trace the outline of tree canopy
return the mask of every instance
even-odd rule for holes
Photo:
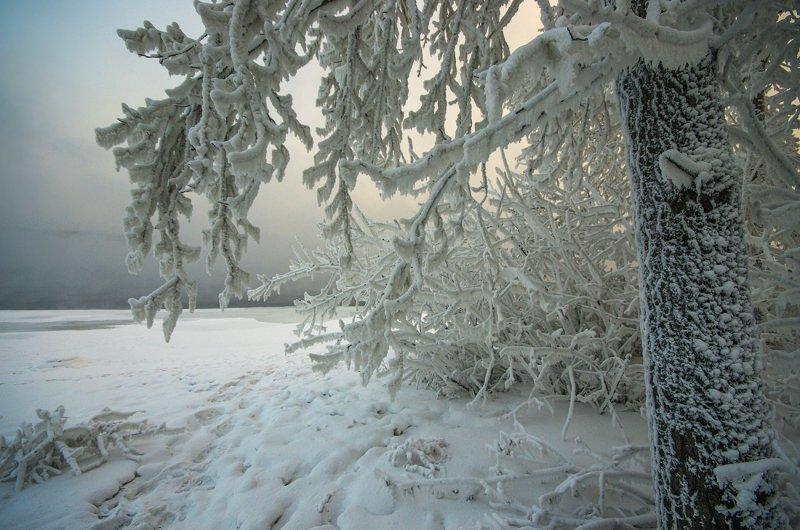
[[[196,288],[183,267],[203,252],[181,238],[180,221],[192,213],[192,195],[204,195],[212,205],[203,243],[209,268],[220,257],[228,270],[219,305],[246,294],[252,278],[239,264],[249,239],[260,235],[247,216],[262,183],[282,178],[291,156],[284,143],[293,134],[314,152],[314,165],[304,169],[304,183],[315,189],[328,217],[325,248],[301,254],[289,273],[262,282],[249,296],[263,300],[283,283],[307,274],[324,273],[331,277],[321,293],[299,303],[308,316],[303,343],[335,340],[322,365],[342,360],[354,363],[366,379],[378,371],[392,373],[393,389],[404,377],[420,379],[441,389],[481,394],[521,379],[549,380],[557,393],[570,387],[564,363],[531,361],[578,350],[590,371],[606,375],[608,385],[635,379],[638,347],[636,278],[621,134],[611,80],[639,59],[673,65],[700,58],[711,49],[717,54],[738,162],[744,170],[757,307],[772,350],[790,352],[798,347],[790,329],[797,324],[797,165],[797,16],[790,1],[653,1],[642,19],[624,2],[569,0],[536,2],[544,29],[516,50],[510,50],[503,32],[520,12],[522,0],[474,2],[462,0],[285,1],[238,0],[231,2],[194,2],[206,32],[192,39],[175,24],[161,30],[146,22],[139,29],[118,31],[130,51],[155,60],[184,82],[139,109],[123,106],[123,117],[97,132],[98,143],[113,150],[118,166],[129,171],[133,198],[125,218],[129,270],[136,273],[153,250],[165,282],[150,294],[130,301],[136,318],[152,324],[158,310],[165,309],[164,333],[168,339],[185,304],[193,310]],[[370,177],[386,197],[396,193],[421,197],[417,215],[388,225],[364,218],[349,195],[359,178]],[[323,68],[316,104],[327,120],[316,136],[299,121],[284,83],[312,61]],[[356,304],[359,315],[337,331],[321,330],[320,323],[339,304]],[[577,388],[587,387],[585,399],[604,401],[607,395],[582,376]],[[433,147],[418,156],[410,140],[414,134],[432,137]],[[409,79],[422,75],[425,89],[418,101],[409,99]],[[518,159],[509,161],[504,150],[517,142],[524,146]],[[631,382],[630,396],[641,397]]]
[[[139,109],[123,106],[123,117],[96,133],[99,144],[114,151],[118,167],[127,169],[134,190],[125,220],[130,272],[138,271],[151,251],[157,258],[164,283],[150,294],[130,301],[136,319],[152,325],[159,309],[168,311],[162,328],[168,341],[185,304],[194,310],[196,285],[183,266],[205,254],[209,268],[221,257],[227,271],[220,307],[236,297],[264,300],[287,282],[318,273],[328,278],[321,291],[297,302],[308,318],[297,329],[302,338],[288,350],[326,342],[328,353],[311,356],[321,370],[344,361],[359,371],[365,383],[378,374],[394,393],[404,381],[430,386],[445,395],[467,393],[477,400],[524,380],[532,385],[531,403],[562,395],[606,410],[642,404],[644,389],[635,231],[625,156],[627,138],[619,107],[620,75],[640,65],[677,69],[685,65],[710,64],[718,95],[733,153],[692,158],[672,145],[655,153],[658,175],[680,190],[700,190],[717,165],[733,166],[741,180],[752,299],[761,342],[759,359],[766,362],[766,393],[775,408],[777,425],[800,426],[797,357],[800,347],[800,203],[798,153],[800,91],[797,4],[787,0],[565,0],[536,2],[543,29],[513,51],[505,38],[510,21],[523,15],[523,0],[239,0],[193,3],[206,31],[192,39],[175,24],[161,30],[146,22],[139,29],[118,31],[130,51],[157,61],[184,82]],[[324,243],[320,249],[300,249],[288,272],[271,278],[260,276],[257,288],[239,264],[249,239],[259,240],[260,231],[247,217],[263,183],[283,178],[292,155],[285,144],[291,134],[315,154],[302,176],[325,209]],[[368,219],[350,197],[357,181],[368,177],[386,198],[398,193],[420,199],[415,215],[388,223]],[[316,102],[326,124],[314,133],[300,121],[286,82],[311,62],[323,68]],[[201,248],[187,243],[179,229],[199,194],[212,204]],[[332,331],[323,324],[342,304],[355,306],[355,315]],[[659,113],[692,113],[691,101],[667,102]],[[416,102],[410,84],[415,77],[424,79],[424,90]],[[432,146],[417,153],[412,141],[425,138]],[[625,90],[647,91],[630,75]],[[625,114],[628,129],[639,117]]]

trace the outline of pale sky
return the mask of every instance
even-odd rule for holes
[[[115,172],[112,155],[95,145],[93,128],[112,123],[120,113],[120,102],[141,106],[145,97],[162,98],[164,89],[179,83],[180,78],[170,78],[158,63],[129,53],[115,33],[117,28],[137,28],[145,18],[160,28],[176,20],[187,34],[196,35],[203,32],[190,0],[32,0],[24,2],[0,0],[0,173],[0,308],[89,307],[123,307],[128,297],[144,295],[159,284],[154,265],[137,277],[129,277],[125,268],[121,220],[130,195],[127,174]],[[265,187],[252,210],[252,220],[262,228],[262,244],[250,246],[245,264],[250,272],[272,274],[286,270],[295,240],[314,246],[322,214],[314,193],[302,186],[300,176],[311,155],[293,138],[287,144],[292,157],[285,181]],[[313,127],[321,124],[321,114],[314,107],[319,72],[311,65],[289,84],[301,120]],[[386,218],[411,211],[414,201],[399,199],[383,205],[370,185],[359,185],[354,198],[368,214]],[[511,30],[512,49],[530,38],[539,26],[531,4]],[[195,272],[201,283],[201,302],[211,303],[222,284],[219,274],[209,279],[199,266]],[[198,201],[188,234],[196,244],[206,219],[207,205]],[[286,295],[302,294],[305,285]]]

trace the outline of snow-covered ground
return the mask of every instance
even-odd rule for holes
[[[135,417],[181,429],[177,434],[160,434],[136,445],[145,453],[138,464],[119,456],[103,466],[78,477],[60,476],[16,493],[10,483],[0,484],[0,528],[115,528],[123,526],[194,528],[471,528],[492,524],[495,510],[477,477],[491,477],[497,460],[488,447],[496,444],[501,432],[525,430],[572,458],[576,437],[601,450],[616,445],[645,443],[644,420],[636,412],[619,413],[626,434],[611,426],[611,418],[578,404],[564,442],[561,435],[568,403],[556,403],[554,411],[524,408],[517,412],[518,426],[508,413],[526,398],[524,389],[504,394],[483,405],[469,406],[469,399],[438,400],[432,391],[404,387],[393,402],[380,382],[363,387],[358,376],[342,367],[326,375],[314,373],[305,355],[285,356],[282,345],[293,340],[294,310],[266,308],[200,312],[183,317],[169,345],[164,342],[159,330],[129,323],[128,311],[0,311],[0,433],[10,435],[21,421],[34,421],[36,408],[52,409],[64,404],[71,423],[85,421],[105,407],[121,411],[142,411]],[[505,488],[529,503],[553,486],[531,480],[505,483]],[[582,454],[575,461],[591,462],[593,457]]]

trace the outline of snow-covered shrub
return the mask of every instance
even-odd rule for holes
[[[394,384],[401,378],[433,387],[448,395],[465,392],[482,398],[495,389],[507,389],[517,381],[533,383],[538,394],[546,396],[567,396],[574,385],[577,399],[603,407],[610,401],[640,403],[642,396],[636,284],[631,232],[623,202],[627,199],[624,173],[616,181],[589,187],[570,187],[566,181],[503,173],[503,178],[517,181],[492,196],[492,189],[479,192],[488,199],[476,204],[461,218],[461,237],[440,244],[424,259],[419,290],[408,301],[401,318],[391,324],[391,345],[395,358],[378,371],[392,373]],[[355,323],[364,318],[380,297],[391,274],[396,250],[391,241],[402,236],[401,226],[377,223],[360,218],[353,231],[354,257],[347,269],[338,267],[340,248],[332,244],[322,251],[299,253],[290,273],[268,279],[250,295],[261,300],[286,282],[307,274],[332,274],[321,293],[298,302],[298,308],[310,318],[300,328],[311,335],[292,349],[321,340],[338,340],[327,355],[312,357],[321,369],[341,360],[351,363],[368,379],[378,359],[363,355],[354,347],[347,330],[330,332],[319,327],[331,310],[340,305],[356,305]]]
[[[625,446],[611,448],[608,455],[600,454],[579,439],[573,456],[565,454],[535,435],[528,433],[517,423],[517,430],[511,433],[500,432],[498,440],[488,448],[494,456],[495,464],[487,475],[474,477],[436,477],[418,478],[385,475],[384,480],[395,495],[413,495],[420,490],[440,498],[473,499],[481,495],[493,509],[478,527],[495,529],[519,527],[560,529],[589,528],[618,528],[623,527],[650,528],[655,526],[654,502],[650,482],[648,446]],[[534,497],[530,492],[543,490],[544,494]]]
[[[428,478],[434,478],[440,471],[441,465],[447,458],[447,443],[442,439],[430,439],[410,438],[391,447],[387,453],[390,463],[395,467],[403,468],[406,472],[419,474]]]
[[[130,421],[129,418],[136,412],[124,413],[105,409],[87,422],[70,427],[65,427],[67,419],[64,407],[60,406],[51,412],[40,409],[36,411],[39,421],[34,424],[26,423],[19,427],[14,437],[10,441],[0,436],[0,481],[14,481],[17,490],[23,489],[26,484],[42,482],[52,476],[61,474],[68,470],[77,476],[107,462],[110,450],[116,449],[125,458],[137,460],[141,453],[127,444],[132,439],[167,431],[165,425],[157,426],[149,424],[145,421]]]

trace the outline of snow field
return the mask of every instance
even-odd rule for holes
[[[527,397],[522,389],[501,396],[483,406],[469,408],[467,399],[437,400],[431,391],[403,388],[393,403],[380,382],[361,387],[358,375],[340,368],[326,375],[312,372],[305,355],[284,356],[282,345],[293,337],[291,324],[267,324],[229,312],[228,316],[187,319],[168,345],[157,332],[134,326],[92,330],[0,334],[2,430],[7,433],[19,419],[32,420],[33,407],[52,408],[63,403],[75,422],[83,421],[106,405],[117,410],[142,410],[138,417],[184,429],[177,435],[162,435],[134,444],[146,454],[138,464],[121,458],[79,477],[61,476],[14,494],[12,484],[0,485],[0,528],[118,528],[122,526],[188,528],[460,528],[491,527],[495,509],[475,478],[489,476],[496,461],[487,447],[497,442],[500,431],[514,432],[513,419],[506,414]],[[597,448],[646,442],[645,422],[635,413],[620,414],[629,441],[611,425],[611,418],[577,404],[566,438],[580,437]],[[517,414],[520,425],[566,455],[580,446],[560,438],[568,403],[557,403],[554,411],[522,408]],[[529,502],[553,488],[551,483],[527,480],[505,488]],[[576,461],[592,459],[578,455]]]

